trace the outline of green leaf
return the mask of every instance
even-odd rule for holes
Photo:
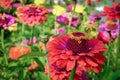
[[[39,73],[41,80],[49,80],[47,75],[44,74],[46,73],[40,72]]]
[[[111,72],[111,76],[110,74],[108,80],[118,80],[118,79],[120,76],[120,69],[119,71],[113,72]]]
[[[46,55],[42,53],[41,54],[38,50],[38,52],[32,52],[28,54],[23,55],[19,58],[24,59],[29,58],[42,57]]]
[[[34,60],[38,63],[41,70],[44,71],[44,66],[42,62],[37,58],[34,58]]]

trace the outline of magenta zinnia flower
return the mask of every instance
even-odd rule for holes
[[[89,18],[90,20],[90,22],[96,22],[96,21],[101,19],[103,16],[102,14],[90,14]]]
[[[39,23],[44,22],[47,20],[45,15],[48,14],[48,10],[42,6],[30,5],[26,5],[23,7],[19,7],[17,13],[20,20],[22,22],[25,24],[28,24],[30,26],[34,26],[36,23],[38,26]]]
[[[11,26],[12,28],[12,24],[15,24],[16,22],[15,16],[14,18],[12,15],[6,14],[0,14],[0,27],[4,29],[8,29],[6,28]]]
[[[105,58],[102,54],[102,52],[106,51],[106,50],[103,45],[102,41],[101,41],[97,39],[88,39],[88,35],[85,34],[80,32],[74,32],[69,35],[68,34],[61,36],[56,37],[52,40],[47,43],[47,49],[49,53],[48,54],[49,63],[52,68],[55,69],[57,68],[58,70],[55,72],[51,72],[51,74],[58,75],[56,74],[62,71],[65,71],[66,76],[68,75],[67,73],[71,71],[74,67],[77,60],[77,64],[76,68],[80,67],[82,71],[90,72],[92,68],[92,70],[97,73],[99,73],[100,72],[102,68],[101,67],[102,64],[104,64]],[[52,75],[51,77],[53,77]],[[58,80],[57,78],[56,80]]]
[[[57,17],[57,21],[58,23],[62,23],[68,25],[71,17],[71,14],[70,13],[66,13]],[[76,28],[79,22],[79,19],[77,17],[73,17],[72,20],[71,27],[75,28],[75,26]]]

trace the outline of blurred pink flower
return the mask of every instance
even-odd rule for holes
[[[108,32],[99,32],[98,37],[98,39],[102,41],[106,44],[108,44],[110,41],[110,36]]]
[[[26,5],[22,7],[19,7],[17,11],[17,14],[21,22],[24,22],[22,23],[27,24],[32,27],[36,24],[37,25],[41,23],[46,21],[47,19],[45,15],[49,13],[48,9],[47,9],[42,6],[31,5],[33,4],[29,5]]]
[[[24,45],[27,45],[36,44],[38,41],[36,37],[35,36],[31,42],[31,40],[27,40],[27,39],[22,41],[23,46]]]
[[[4,29],[4,30],[8,29],[6,28],[11,26],[11,25],[16,23],[16,20],[14,16],[7,14],[1,14],[0,12],[0,27]]]

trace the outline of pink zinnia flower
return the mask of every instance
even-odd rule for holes
[[[23,7],[19,7],[17,13],[20,20],[22,22],[25,24],[28,24],[30,26],[34,26],[36,23],[38,26],[39,23],[44,22],[47,20],[45,15],[48,14],[48,10],[42,6],[30,5],[26,5]]]
[[[11,8],[11,3],[15,0],[0,0],[0,6],[6,8]]]

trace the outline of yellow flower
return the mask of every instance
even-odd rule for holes
[[[83,5],[77,4],[76,5],[75,12],[79,13],[83,13],[85,8]]]
[[[55,5],[53,8],[53,14],[57,16],[58,16],[66,12],[66,9],[58,5]]]
[[[17,29],[17,23],[13,24],[10,26],[8,28],[9,31],[16,31]]]
[[[36,5],[45,4],[46,0],[34,0],[34,2]]]

